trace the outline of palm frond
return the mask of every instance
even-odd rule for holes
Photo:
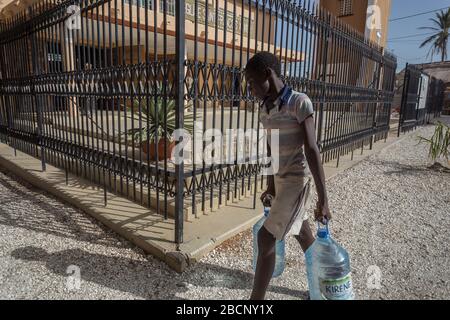
[[[438,35],[433,35],[429,37],[425,40],[424,40],[420,46],[420,48],[421,48],[433,41]]]
[[[441,29],[433,27],[419,27],[418,30],[427,30],[440,31]]]
[[[436,17],[428,19],[433,23],[434,26],[419,27],[419,29],[433,30],[436,33],[427,38],[421,43],[419,47],[421,48],[427,45],[431,45],[430,49],[428,52],[427,57],[431,55],[441,54],[441,59],[444,60],[447,58],[447,46],[449,37],[450,19],[450,8],[445,12],[442,10],[436,13]]]

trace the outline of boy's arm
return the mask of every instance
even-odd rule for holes
[[[312,175],[315,183],[318,195],[318,200],[317,207],[314,213],[317,221],[324,222],[323,217],[330,221],[331,215],[328,205],[328,199],[325,184],[325,176],[318,147],[316,141],[315,126],[314,121],[312,116],[308,116],[301,124],[302,132],[304,139],[304,143],[305,155]]]

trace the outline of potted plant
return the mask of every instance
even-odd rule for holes
[[[138,144],[143,152],[149,155],[150,160],[156,160],[156,147],[158,151],[158,160],[162,160],[170,158],[175,145],[172,135],[176,127],[175,117],[176,115],[176,105],[174,100],[164,100],[160,98],[155,99],[153,98],[142,98],[139,103],[138,99],[133,99],[133,105],[127,107],[127,117],[135,121],[141,121],[141,127],[127,130],[125,134]],[[184,117],[184,124],[183,128],[192,134],[194,126],[194,119],[193,114],[189,112],[185,112]]]

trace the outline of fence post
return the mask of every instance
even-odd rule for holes
[[[420,77],[419,80],[418,91],[416,101],[416,110],[415,130],[419,124],[419,112],[420,102],[422,91],[422,85],[423,79],[422,77],[423,73],[421,70],[419,77]]]
[[[384,57],[384,52],[382,52],[381,60],[377,67],[377,71],[375,88],[377,91],[377,99],[375,105],[375,109],[373,115],[373,120],[372,124],[373,134],[370,140],[370,150],[372,150],[376,132],[377,128],[377,113],[379,105],[380,97],[380,85],[381,71],[384,66],[383,55]]]
[[[40,100],[37,96],[35,90],[35,79],[34,77],[38,75],[37,56],[36,48],[35,37],[34,33],[30,33],[31,57],[32,68],[33,72],[33,76],[31,79],[31,91],[33,98],[36,112],[37,122],[37,132],[38,140],[37,145],[40,146],[40,152],[42,172],[46,170],[45,157],[45,150],[43,144],[42,138],[43,126],[43,117],[41,105]],[[32,7],[29,7],[29,14],[31,18],[33,16]]]
[[[10,109],[7,105],[9,104],[9,97],[1,91],[1,97],[3,101],[4,105],[5,114],[6,120],[6,144],[14,148],[14,153],[16,157],[16,145],[13,141],[13,137],[10,138],[10,132],[13,128],[12,127],[12,123],[11,118]],[[1,72],[2,72],[0,80],[7,79],[9,75],[7,77],[7,69],[5,64],[6,56],[6,45],[5,45],[1,47],[0,62]]]
[[[5,141],[8,146],[9,144],[9,116],[8,109],[10,109],[6,107],[7,103],[7,98],[3,91],[3,87],[0,86],[0,96],[2,109],[0,109],[0,115],[1,117],[5,117],[6,122],[5,135]],[[0,81],[2,81],[7,78],[5,62],[6,58],[5,45],[1,45],[0,48]],[[0,27],[2,27],[1,23]]]
[[[320,151],[322,152],[322,135],[324,111],[324,105],[326,102],[325,98],[326,94],[326,89],[327,85],[326,84],[327,69],[328,59],[328,44],[330,36],[331,20],[331,14],[327,13],[325,36],[324,35],[325,43],[321,44],[324,46],[323,49],[322,58],[321,56],[323,67],[322,74],[320,74],[320,79],[321,77],[323,82],[322,87],[319,106],[319,116],[317,132],[317,139]]]
[[[176,74],[175,78],[176,84],[176,111],[175,115],[176,129],[182,129],[184,124],[184,90],[185,60],[185,0],[178,0],[176,3],[176,41]],[[175,157],[176,162],[175,167],[175,177],[176,181],[175,192],[175,241],[177,245],[177,249],[179,249],[179,244],[183,242],[183,233],[184,207],[183,202],[184,180],[184,160],[179,161],[180,154],[176,154]],[[177,146],[181,142],[182,138],[181,136],[177,142]]]
[[[403,114],[405,110],[405,108],[404,104],[407,103],[407,95],[409,91],[409,65],[410,64],[406,63],[403,87],[401,104],[399,116],[398,131],[398,137],[400,136],[402,125],[403,119]]]
[[[438,103],[439,105],[435,108],[437,108],[437,112],[436,117],[440,117],[442,114],[443,109],[444,111],[445,94],[446,89],[445,88],[445,84],[443,80],[439,80],[439,98]]]

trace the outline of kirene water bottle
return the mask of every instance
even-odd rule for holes
[[[285,267],[285,240],[277,240],[275,249],[276,257],[275,266],[274,271],[272,277],[276,277],[280,276],[283,272]],[[264,207],[264,215],[253,227],[253,270],[256,271],[256,267],[258,256],[258,242],[257,240],[259,231],[263,225],[270,213],[270,207]]]
[[[349,256],[346,250],[337,244],[330,236],[328,225],[318,228],[317,237],[313,244],[309,247],[305,254],[310,300],[354,300],[354,295],[352,285],[351,273]]]

